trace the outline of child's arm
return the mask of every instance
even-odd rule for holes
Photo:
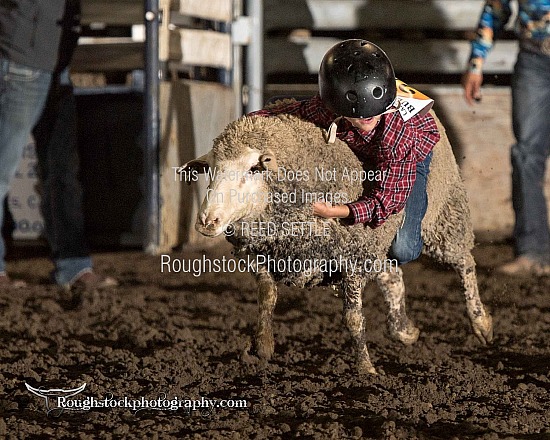
[[[388,167],[384,181],[382,182],[367,195],[363,196],[357,201],[344,205],[338,205],[332,206],[327,203],[318,202],[313,204],[313,213],[324,218],[346,218],[350,224],[363,223],[375,228],[383,224],[390,215],[400,212],[404,207],[414,184],[416,177],[416,161],[407,160],[399,163],[393,163]]]
[[[327,202],[317,202],[313,204],[313,214],[326,218],[347,218],[350,214],[350,208],[346,205],[333,205]]]
[[[390,215],[400,212],[404,207],[414,184],[416,177],[416,159],[414,154],[409,150],[404,157],[396,157],[381,168],[384,176],[383,180],[377,183],[371,191],[356,201],[348,204],[332,206],[326,203],[313,203],[313,214],[326,218],[345,218],[349,224],[364,223],[374,228],[383,224]]]
[[[373,228],[375,228],[383,224],[390,215],[398,213],[404,208],[413,186],[416,179],[416,157],[410,150],[407,155],[399,159],[396,158],[388,163],[384,170],[384,179],[380,182],[367,194],[359,198],[357,201],[347,204],[350,211],[349,220],[350,224],[364,223]]]

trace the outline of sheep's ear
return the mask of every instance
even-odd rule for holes
[[[200,157],[187,162],[181,166],[177,171],[181,173],[185,171],[190,171],[194,170],[201,174],[206,173],[210,168],[210,164],[212,161],[212,153],[211,151],[206,154]]]
[[[266,170],[271,170],[273,171],[277,169],[277,164],[275,156],[273,153],[269,152],[270,153],[262,154],[259,158],[259,162],[263,169]]]

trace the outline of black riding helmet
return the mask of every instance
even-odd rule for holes
[[[380,114],[389,109],[394,101],[397,93],[395,75],[391,62],[383,50],[369,41],[358,39],[349,39],[334,45],[325,55],[320,66],[319,77],[319,88],[321,100],[330,110],[339,115],[352,118],[369,118]]]

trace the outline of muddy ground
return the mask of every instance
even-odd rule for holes
[[[498,277],[492,269],[513,255],[509,244],[481,244],[475,249],[481,294],[495,321],[495,341],[490,347],[481,347],[470,332],[457,275],[424,259],[405,266],[410,314],[422,331],[418,343],[408,348],[386,337],[384,303],[375,286],[370,284],[364,293],[370,354],[381,375],[362,378],[354,374],[350,337],[341,322],[341,302],[326,288],[303,290],[282,286],[275,315],[275,358],[265,366],[249,350],[256,319],[255,284],[250,274],[161,274],[160,259],[135,251],[95,254],[98,270],[118,278],[122,285],[112,292],[87,295],[78,302],[47,283],[50,264],[45,256],[10,261],[9,271],[30,283],[27,288],[1,292],[0,438],[111,438],[270,439],[299,437],[321,439],[355,438],[396,439],[550,439],[550,279]],[[93,408],[88,411],[60,410],[55,399],[49,399],[50,411],[47,415],[46,400],[27,391],[25,383],[37,388],[66,390],[86,384],[85,390],[68,400],[156,399],[160,397],[190,399],[245,399],[247,409],[147,410],[135,412],[130,408]],[[178,256],[189,259],[226,252],[191,248]]]

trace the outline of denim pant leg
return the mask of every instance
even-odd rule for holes
[[[57,283],[61,285],[69,283],[83,271],[91,269],[92,263],[85,240],[84,219],[82,205],[82,189],[78,178],[79,160],[77,145],[77,122],[76,105],[71,84],[68,80],[68,75],[64,74],[62,78],[54,77],[44,111],[33,132],[36,143],[38,162],[38,171],[42,186],[42,199],[41,208],[44,219],[45,234],[51,248],[52,258],[55,266],[54,277]]]
[[[516,144],[512,146],[511,156],[512,166],[512,195],[515,218],[514,236],[517,255],[525,255],[545,263],[550,263],[550,237],[546,199],[544,195],[544,178],[546,162],[550,152],[550,57],[521,51],[516,62],[512,84],[512,93],[513,101],[512,110],[514,134],[516,138]]]
[[[421,234],[421,224],[427,209],[428,204],[427,189],[427,181],[429,169],[433,154],[431,151],[424,161],[417,163],[416,179],[404,209],[404,221],[397,233],[390,248],[389,256],[396,259],[400,265],[407,263],[416,259],[420,256],[423,245],[423,240]]]
[[[10,182],[15,173],[22,154],[23,149],[27,144],[30,133],[40,114],[44,105],[50,84],[51,78],[51,73],[44,71],[27,67],[10,61],[4,58],[0,58],[0,205],[0,225],[4,220],[3,201],[9,189]],[[5,272],[5,243],[0,236],[0,273]]]

